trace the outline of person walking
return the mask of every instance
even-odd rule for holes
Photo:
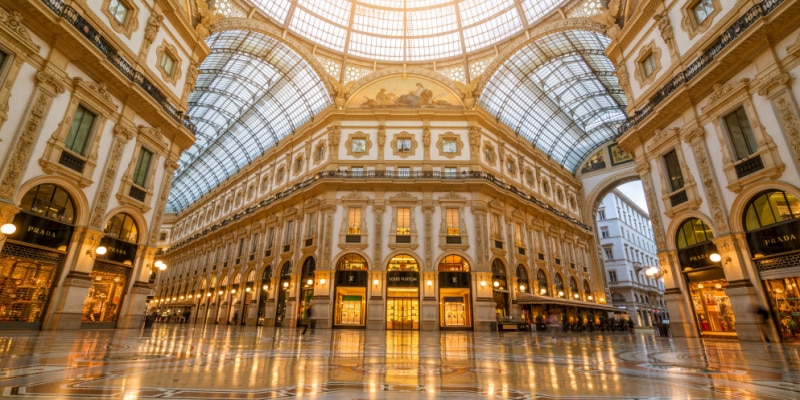
[[[759,331],[764,341],[769,344],[770,343],[769,326],[769,321],[771,316],[769,311],[765,308],[761,306],[756,306],[754,311],[758,318],[758,325]]]
[[[301,334],[305,334],[312,322],[311,317],[311,306],[309,305],[305,308],[304,317],[305,321],[304,328]]]

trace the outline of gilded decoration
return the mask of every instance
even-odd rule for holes
[[[687,33],[690,40],[694,38],[695,36],[708,30],[716,16],[722,8],[719,0],[712,0],[713,11],[710,12],[702,22],[698,23],[694,10],[700,0],[696,0],[694,1],[687,1],[681,9],[682,16],[681,27]]]
[[[344,107],[350,109],[375,109],[390,108],[413,109],[463,109],[464,107],[459,97],[449,88],[431,79],[415,76],[411,77],[395,76],[390,76],[370,83],[360,88],[349,98]]]
[[[636,58],[636,65],[634,75],[641,88],[648,84],[653,82],[661,69],[662,65],[661,60],[661,49],[652,42],[640,48],[639,54]],[[648,57],[652,56],[655,63],[655,66],[648,76],[646,75],[644,69],[644,63]]]
[[[124,21],[120,22],[110,11],[111,0],[103,0],[101,8],[103,13],[108,20],[110,26],[117,32],[122,34],[130,39],[133,32],[138,28],[139,18],[138,16],[139,10],[135,2],[127,0],[118,0],[127,9],[127,13],[125,16]]]
[[[163,80],[172,84],[176,84],[181,75],[181,60],[178,55],[179,54],[176,47],[169,43],[164,42],[156,49],[157,59],[157,68],[161,75]],[[173,63],[171,71],[167,71],[162,64],[165,56],[169,57]]]
[[[23,169],[30,158],[33,149],[33,145],[41,127],[42,120],[53,98],[40,90],[37,96],[36,96],[30,113],[24,124],[15,147],[14,151],[10,156],[10,160],[0,183],[0,198],[4,199],[11,200],[14,192],[19,184]]]
[[[782,128],[789,141],[792,150],[794,154],[795,159],[800,159],[800,120],[796,105],[790,95],[789,91],[783,91],[771,100],[775,109]]]
[[[708,153],[705,144],[705,132],[702,127],[697,127],[687,130],[683,135],[685,142],[689,143],[692,148],[697,165],[700,173],[702,185],[703,185],[715,225],[719,231],[718,233],[724,233],[729,231],[729,227],[727,219],[727,213],[719,196],[713,168],[708,157]]]

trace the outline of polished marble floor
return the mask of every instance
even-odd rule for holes
[[[708,399],[800,399],[800,345],[663,338],[648,331],[609,334],[591,333],[560,334],[524,332],[441,332],[337,330],[317,329],[302,336],[299,329],[228,326],[204,326],[157,324],[153,329],[131,330],[32,332],[0,331],[0,398],[61,399],[127,399],[150,398],[191,399],[259,399],[284,398],[333,399],[478,399],[499,398]]]

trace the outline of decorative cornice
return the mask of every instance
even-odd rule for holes
[[[66,90],[66,85],[62,79],[57,75],[48,70],[41,70],[36,73],[36,78],[39,84],[45,83],[51,85],[57,94],[64,93]]]
[[[27,48],[32,53],[39,51],[40,47],[34,43],[26,27],[22,22],[21,14],[17,12],[10,12],[0,6],[0,27],[1,27],[10,32],[18,38],[20,44]]]
[[[773,88],[780,86],[787,87],[791,81],[791,76],[776,70],[775,72],[767,76],[765,76],[754,81],[752,86],[757,89],[757,93],[762,96],[768,96]]]
[[[731,95],[740,90],[746,90],[749,86],[749,79],[743,77],[739,82],[724,84],[714,84],[712,93],[708,97],[707,104],[700,109],[705,113],[719,104],[722,100],[727,98]]]

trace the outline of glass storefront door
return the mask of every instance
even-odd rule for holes
[[[365,315],[364,311],[365,301],[365,289],[359,288],[339,288],[337,295],[336,307],[334,325],[359,326],[365,325]]]
[[[440,325],[443,327],[468,327],[472,325],[471,318],[469,296],[469,289],[442,289],[440,293],[441,294],[440,303]]]
[[[388,291],[386,320],[387,324],[386,328],[392,330],[415,330],[419,329],[419,304],[418,291],[416,288],[412,289],[406,288],[389,288]]]

